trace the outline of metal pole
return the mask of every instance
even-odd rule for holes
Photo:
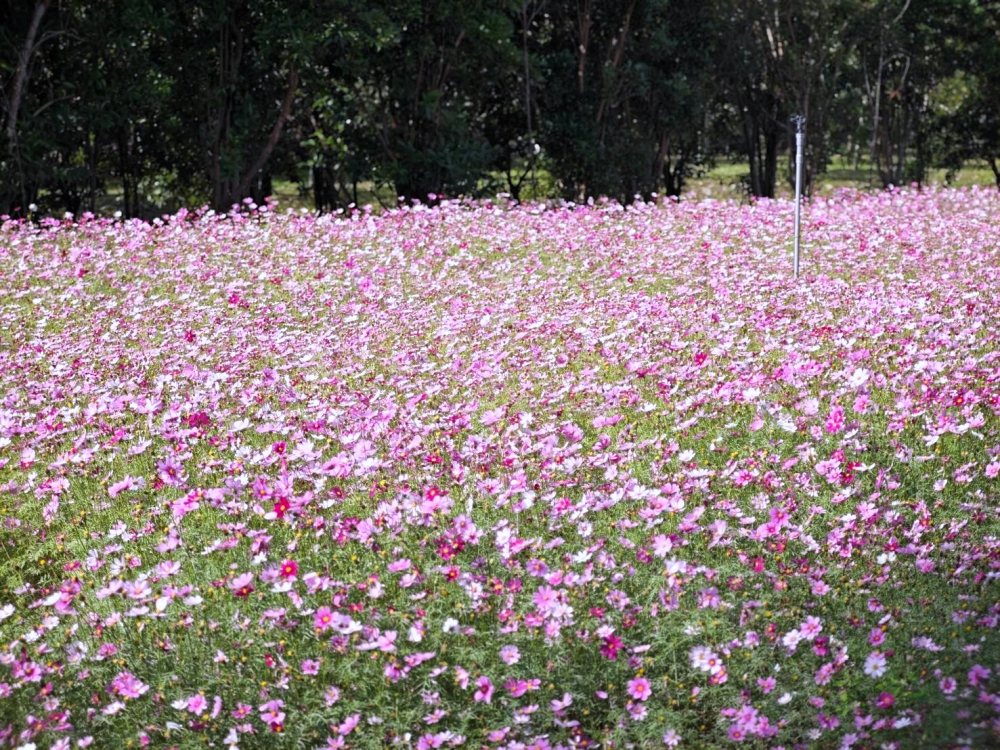
[[[796,116],[792,118],[796,125],[796,162],[794,240],[794,253],[793,257],[794,277],[798,279],[800,270],[800,245],[801,199],[803,171],[805,134],[804,130],[805,118],[801,116]]]

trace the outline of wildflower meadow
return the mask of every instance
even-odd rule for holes
[[[0,224],[0,746],[22,748],[585,748],[984,748],[1000,743],[1000,202],[995,189],[931,190],[864,194],[845,191],[806,206],[802,277],[791,275],[792,203],[701,201],[553,206],[461,201],[315,217],[246,204],[228,213],[185,211],[148,223],[82,217]]]

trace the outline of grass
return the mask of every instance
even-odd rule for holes
[[[688,181],[684,191],[692,197],[739,198],[744,190],[740,180],[750,174],[747,162],[721,159],[704,174]],[[816,178],[816,195],[827,196],[840,189],[879,190],[881,186],[877,172],[863,164],[856,168],[835,157],[831,167]],[[950,178],[946,169],[929,169],[926,186],[968,187],[976,185],[995,186],[993,172],[984,164],[972,164],[966,166]],[[296,182],[274,181],[274,196],[282,207],[312,210],[311,200],[303,197]],[[359,191],[359,205],[395,205],[396,197],[390,189],[384,189],[376,195],[371,183],[363,183]],[[779,168],[778,197],[791,198],[795,189],[784,177],[784,171]],[[552,181],[547,175],[542,184],[550,185]]]

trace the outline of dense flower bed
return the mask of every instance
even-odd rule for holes
[[[983,747],[1000,735],[1000,346],[1000,201],[994,191],[840,194],[807,207],[803,277],[790,279],[791,204],[674,203],[569,207],[455,206],[313,218],[250,208],[232,214],[182,213],[150,225],[82,219],[0,227],[0,747],[416,747],[565,748],[578,747]]]

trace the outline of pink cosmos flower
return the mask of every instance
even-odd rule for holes
[[[811,641],[822,631],[823,627],[820,618],[813,616],[807,616],[804,623],[800,624],[799,631],[804,640]]]
[[[476,680],[477,689],[474,693],[474,702],[480,702],[491,703],[494,687],[489,678],[485,676],[481,676]]]
[[[255,576],[250,572],[246,572],[236,577],[229,582],[228,587],[237,597],[246,598],[253,592],[254,588],[252,584]]]
[[[735,716],[733,717],[736,723],[751,732],[757,723],[758,710],[748,705],[744,705],[737,710]]]
[[[844,423],[844,409],[838,405],[831,408],[825,426],[826,432],[831,433],[836,433],[843,429]]]
[[[285,704],[283,700],[279,699],[274,699],[263,704],[259,707],[260,717],[265,724],[283,724],[285,717],[285,713],[281,710]]]
[[[520,660],[520,653],[518,647],[513,645],[508,645],[500,648],[500,657],[506,664],[511,665],[518,663]]]
[[[876,699],[875,703],[879,708],[886,709],[891,708],[894,704],[895,700],[892,693],[882,692]]]
[[[649,681],[645,678],[640,678],[631,679],[627,684],[627,691],[629,696],[636,700],[645,701],[651,696],[651,689]]]
[[[353,731],[357,727],[360,722],[361,717],[361,713],[356,713],[349,716],[337,727],[337,731],[341,736],[345,736]]]
[[[395,642],[398,636],[397,631],[390,630],[380,634],[377,640],[377,647],[381,652],[388,653],[396,652]]]
[[[991,670],[979,664],[975,664],[970,670],[968,674],[968,679],[971,686],[978,687],[982,681],[983,682],[989,679],[991,675]]]
[[[510,692],[511,696],[515,698],[520,697],[526,693],[529,689],[529,682],[522,679],[521,680],[510,678],[504,684],[504,688]]]
[[[815,684],[821,686],[826,685],[830,682],[835,671],[834,666],[831,662],[826,662],[816,671],[814,678]]]
[[[293,560],[287,560],[280,566],[279,575],[286,580],[294,580],[297,578],[298,570],[298,564]]]
[[[604,644],[601,646],[600,651],[602,655],[611,660],[616,660],[618,650],[622,648],[623,644],[620,638],[612,634],[604,637]]]
[[[313,625],[315,632],[320,633],[324,632],[333,626],[333,612],[331,608],[327,606],[320,606],[313,614]]]
[[[834,730],[840,725],[840,721],[838,717],[824,714],[823,712],[817,715],[817,721],[822,728],[828,731]]]
[[[543,613],[548,613],[558,601],[558,594],[557,590],[547,585],[543,585],[533,594],[533,601],[536,607]]]
[[[573,700],[571,693],[565,693],[561,699],[555,699],[550,702],[550,706],[553,712],[559,715],[569,706],[572,704]]]
[[[130,672],[123,671],[112,680],[111,689],[113,693],[127,699],[135,699],[148,692],[149,686],[143,683]]]
[[[302,673],[310,676],[314,676],[319,673],[320,661],[312,659],[302,660],[300,667]]]
[[[645,719],[648,713],[648,709],[644,703],[640,702],[626,701],[626,708],[632,721],[639,722]]]

